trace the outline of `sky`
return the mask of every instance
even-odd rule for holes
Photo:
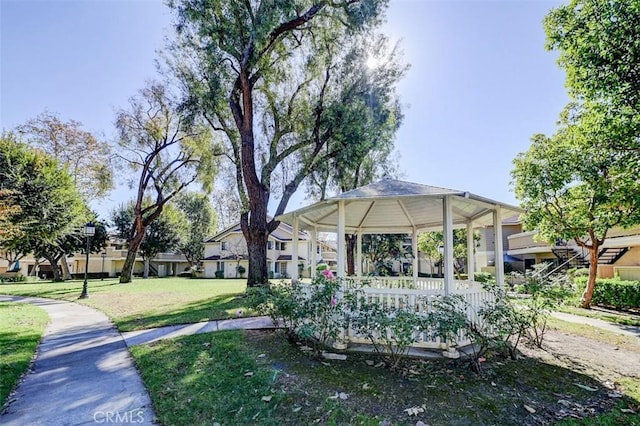
[[[556,63],[557,53],[546,51],[542,19],[560,1],[481,0],[391,0],[383,30],[394,41],[399,40],[411,69],[398,86],[405,117],[396,139],[396,149],[403,180],[466,191],[509,204],[518,204],[512,189],[510,174],[514,157],[528,148],[531,136],[537,133],[553,133],[559,113],[569,100],[564,85],[564,72]],[[9,130],[46,110],[58,113],[65,120],[73,119],[83,123],[84,128],[111,141],[115,140],[114,118],[116,110],[126,107],[129,99],[150,80],[157,78],[156,59],[171,31],[172,15],[162,0],[41,0],[0,0],[0,129]],[[105,220],[112,208],[132,197],[126,186],[120,185],[107,199],[91,205]],[[309,204],[300,188],[299,193],[289,204],[288,211]]]

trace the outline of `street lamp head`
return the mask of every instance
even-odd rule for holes
[[[95,234],[95,226],[92,222],[88,222],[84,227],[84,235],[88,237],[90,236],[94,236]]]

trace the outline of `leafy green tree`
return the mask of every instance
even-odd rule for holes
[[[198,267],[201,261],[204,257],[204,240],[216,230],[216,214],[207,195],[201,193],[189,192],[178,195],[176,199],[175,203],[185,216],[188,228],[185,237],[180,243],[177,250],[182,253],[193,267]]]
[[[18,203],[16,191],[3,189],[0,192],[0,247],[4,247],[4,242],[11,241],[25,234],[22,225],[14,220],[14,216],[18,214],[21,210],[21,209]]]
[[[150,260],[155,257],[160,253],[173,251],[179,247],[181,240],[185,237],[188,226],[184,214],[171,204],[167,204],[160,215],[145,228],[145,233],[138,249],[138,253],[142,256],[144,264],[143,278],[148,278],[150,269]],[[117,231],[118,237],[126,239],[129,234],[131,225],[135,217],[135,202],[131,202],[126,205],[122,205],[111,213],[112,222]]]
[[[514,161],[513,177],[516,195],[521,201],[526,212],[523,217],[525,229],[537,229],[541,238],[550,242],[560,239],[573,239],[579,246],[588,250],[590,263],[588,284],[582,297],[582,307],[590,308],[597,272],[599,251],[610,229],[618,226],[625,227],[640,223],[640,185],[637,180],[640,175],[640,159],[633,151],[617,151],[601,141],[599,132],[590,132],[582,123],[576,124],[571,115],[565,115],[561,129],[551,137],[537,135],[532,138],[532,144],[528,151],[519,154]]]
[[[37,147],[58,160],[59,163],[66,167],[72,177],[75,184],[85,200],[100,198],[113,188],[110,160],[110,145],[98,139],[91,133],[82,129],[82,124],[76,120],[62,121],[57,114],[46,111],[36,117],[17,127],[18,133],[22,135],[32,147]]]
[[[419,235],[417,244],[419,251],[425,254],[429,257],[437,262],[443,262],[444,258],[444,254],[441,249],[444,245],[444,237],[442,231],[433,231],[431,232],[424,232]],[[467,257],[467,233],[466,229],[456,229],[453,231],[454,271],[458,275],[463,272],[466,267]],[[480,240],[480,235],[476,232],[473,237],[475,244]],[[469,279],[473,279],[472,275],[468,270]]]
[[[412,258],[411,247],[405,247],[405,241],[408,234],[363,234],[362,247],[363,255],[374,265],[378,273],[387,275],[390,271],[389,260],[395,260],[408,259]]]
[[[13,135],[5,134],[0,137],[0,191],[9,191],[13,194],[11,200],[14,212],[7,218],[12,226],[19,227],[22,231],[2,240],[3,256],[12,263],[47,243],[52,243],[66,235],[85,222],[88,216],[88,210],[76,188],[71,177],[57,161],[39,150],[35,150],[23,143],[17,141]]]
[[[216,147],[208,129],[178,111],[166,88],[159,84],[151,84],[130,100],[130,109],[117,112],[116,126],[119,133],[120,152],[116,157],[137,176],[130,184],[136,188],[136,197],[134,201],[133,218],[126,236],[128,251],[120,278],[120,283],[131,282],[135,258],[149,227],[161,214],[166,205],[170,201],[189,185],[199,179],[205,189],[211,189],[216,169]]]
[[[57,281],[67,280],[72,278],[66,261],[67,256],[71,256],[77,253],[86,253],[86,248],[87,238],[84,234],[84,226],[80,226],[63,235],[52,241],[37,241],[34,245],[33,252],[36,259],[44,258],[49,262],[52,267],[53,279]],[[108,238],[108,234],[106,224],[102,221],[98,221],[94,212],[92,222],[95,227],[95,234],[89,238],[89,253],[98,253],[105,248]]]
[[[272,197],[280,199],[273,216],[283,213],[291,197],[305,178],[322,163],[337,156],[342,144],[331,144],[334,123],[327,118],[328,107],[342,101],[338,65],[344,62],[348,52],[349,41],[379,25],[388,0],[288,1],[180,0],[171,0],[170,4],[178,18],[177,29],[180,37],[172,47],[174,55],[170,66],[187,91],[186,107],[203,115],[214,130],[223,134],[227,154],[235,169],[236,186],[242,205],[240,223],[249,250],[248,286],[261,285],[268,282],[266,246],[269,234],[277,228],[278,222],[267,217],[269,201]]]

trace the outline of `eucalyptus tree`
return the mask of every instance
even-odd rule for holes
[[[198,179],[205,189],[211,189],[216,169],[216,145],[208,129],[189,117],[179,112],[166,87],[160,84],[154,83],[143,89],[138,95],[130,100],[130,107],[117,113],[116,126],[119,133],[119,152],[115,155],[135,176],[129,184],[137,190],[133,205],[133,218],[126,236],[128,251],[120,278],[120,283],[127,283],[131,281],[136,255],[145,236],[146,230],[161,214],[166,205],[188,186]]]
[[[178,245],[178,251],[184,255],[192,267],[198,267],[201,261],[204,257],[204,241],[217,229],[217,220],[215,211],[207,195],[202,193],[192,192],[187,192],[176,197],[175,205],[181,210],[185,218],[186,224],[185,236]]]
[[[46,111],[17,127],[17,132],[32,146],[40,149],[56,159],[67,168],[80,192],[85,200],[100,198],[113,188],[110,160],[111,149],[109,144],[100,140],[91,133],[85,130],[80,122],[74,120],[64,121],[57,114]]]
[[[373,29],[381,23],[388,0],[280,0],[276,1],[196,0],[171,0],[170,4],[177,16],[178,40],[171,46],[174,53],[171,67],[187,93],[187,107],[202,114],[213,130],[223,133],[228,159],[233,165],[237,191],[242,204],[240,223],[248,248],[249,265],[248,286],[266,284],[268,279],[266,248],[268,236],[279,224],[267,216],[270,198],[279,199],[273,216],[283,213],[291,197],[305,178],[322,164],[338,155],[343,144],[331,144],[334,123],[328,120],[329,107],[340,101],[341,87],[336,77],[339,73],[338,66],[347,58],[349,41]]]
[[[350,44],[350,50],[344,61],[336,67],[336,79],[342,89],[338,96],[339,101],[328,105],[325,119],[332,127],[333,134],[328,143],[330,149],[335,149],[337,153],[335,157],[329,158],[312,171],[307,179],[307,189],[311,199],[324,200],[329,192],[345,192],[373,182],[385,176],[392,176],[398,174],[397,156],[393,155],[395,135],[402,121],[401,105],[396,90],[397,83],[404,74],[407,68],[402,63],[398,44],[391,49],[387,40],[383,35],[367,38],[356,38]],[[347,275],[355,274],[355,252],[357,241],[357,235],[348,233],[345,237],[346,247]]]

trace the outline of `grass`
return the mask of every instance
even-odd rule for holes
[[[349,354],[347,361],[317,361],[285,343],[277,333],[264,331],[230,331],[182,337],[131,348],[134,358],[152,398],[159,421],[163,424],[187,425],[214,424],[259,424],[263,425],[304,424],[414,425],[419,421],[429,424],[543,424],[559,420],[557,415],[563,407],[557,400],[563,399],[578,407],[606,413],[624,414],[613,409],[615,401],[606,397],[606,390],[595,379],[575,371],[529,358],[513,361],[495,358],[486,362],[484,375],[473,374],[463,360],[409,360],[400,373],[369,365],[366,361],[375,360],[372,354]],[[618,424],[632,424],[633,416],[625,415]],[[625,406],[639,403],[637,399],[624,399]],[[417,408],[417,414],[411,417],[405,409]],[[575,385],[576,383],[599,390],[592,392]],[[525,405],[536,411],[530,414]]]
[[[33,356],[49,319],[45,311],[40,308],[26,304],[16,303],[4,303],[0,304],[0,407],[5,403],[8,396],[15,386],[22,375],[26,371]]]
[[[617,312],[612,310],[595,307],[591,309],[586,309],[575,306],[568,305],[565,305],[558,307],[558,311],[586,317],[598,319],[624,325],[640,326],[640,315],[636,315],[622,312]]]
[[[5,284],[0,285],[0,294],[43,297],[78,302],[100,310],[110,317],[121,331],[129,331],[169,325],[190,323],[235,317],[238,310],[242,310],[245,317],[255,313],[248,308],[248,301],[244,294],[246,289],[245,280],[219,279],[152,278],[139,279],[127,284],[119,284],[116,279],[96,280],[89,280],[89,299],[77,300],[83,285],[82,281]]]

